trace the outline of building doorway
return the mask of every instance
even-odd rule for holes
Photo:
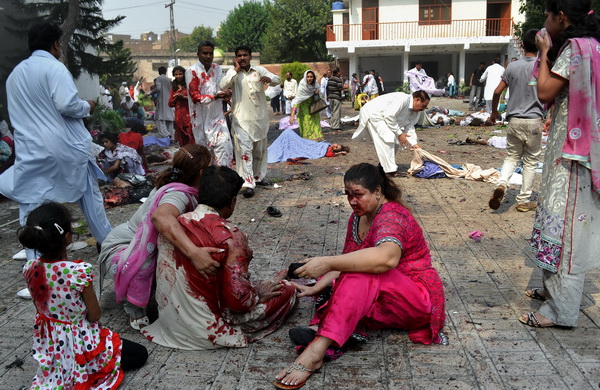
[[[378,13],[379,9],[378,4],[379,0],[363,0],[362,17],[362,40],[378,40]]]
[[[486,19],[487,17],[486,32],[486,36],[507,36],[511,35],[511,0],[487,0],[487,6]]]

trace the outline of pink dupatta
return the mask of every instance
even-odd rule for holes
[[[596,192],[600,192],[600,107],[598,99],[600,95],[600,43],[594,38],[587,37],[585,38],[573,38],[569,40],[571,44],[571,62],[569,71],[570,77],[569,84],[569,107],[567,136],[563,148],[563,157],[580,162],[584,166],[591,170],[592,186]]]
[[[164,194],[173,191],[179,191],[185,193],[190,200],[189,205],[193,205],[191,197],[199,195],[197,189],[181,183],[170,183],[160,188],[153,197],[151,206],[143,218],[138,227],[134,238],[128,246],[116,254],[112,264],[117,267],[114,277],[114,285],[116,301],[120,303],[126,298],[128,302],[139,307],[146,307],[151,293],[151,289],[155,276],[158,233],[151,220],[151,216],[158,207],[160,201]]]

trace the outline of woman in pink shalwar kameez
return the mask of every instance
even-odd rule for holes
[[[295,361],[290,366],[279,373],[273,383],[277,388],[292,389],[301,387],[315,370],[321,367],[327,350],[331,347],[341,348],[356,330],[391,328],[408,330],[411,341],[426,344],[447,342],[446,337],[441,333],[445,319],[443,286],[437,271],[432,267],[430,253],[421,228],[406,208],[400,203],[401,191],[386,175],[382,168],[365,163],[352,166],[346,173],[344,179],[348,201],[354,211],[349,221],[343,255],[312,258],[305,260],[305,265],[294,271],[302,278],[322,278],[312,287],[295,284],[301,296],[315,296],[328,286],[333,285],[332,295],[328,302],[319,308],[311,322],[311,326],[318,326],[315,338]]]

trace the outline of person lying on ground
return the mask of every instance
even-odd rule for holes
[[[269,280],[252,284],[249,268],[253,251],[249,248],[247,235],[227,220],[234,212],[238,194],[244,181],[236,172],[226,166],[212,166],[205,169],[200,179],[199,205],[195,210],[177,217],[185,234],[195,245],[222,248],[223,252],[212,256],[221,265],[216,274],[205,279],[182,253],[161,235],[158,240],[158,253],[156,283],[156,298],[158,305],[159,319],[141,331],[152,342],[168,347],[187,350],[202,350],[226,347],[245,347],[250,342],[264,337],[278,328],[296,306],[296,289],[285,279],[285,270]]]
[[[210,152],[203,146],[192,144],[179,149],[174,155],[171,167],[160,173],[156,179],[156,187],[150,194],[147,199],[127,222],[117,226],[108,235],[102,245],[99,257],[101,290],[104,278],[114,276],[116,298],[118,302],[125,302],[125,311],[129,315],[131,327],[137,330],[149,323],[146,311],[154,278],[157,238],[159,233],[182,253],[204,278],[215,273],[220,264],[210,258],[210,253],[219,252],[218,248],[199,248],[185,235],[176,218],[183,213],[193,210],[197,205],[198,184],[201,173],[211,162]]]
[[[106,132],[100,135],[99,139],[100,143],[104,146],[103,156],[100,161],[101,168],[109,181],[110,183],[119,173],[129,173],[145,175],[145,171],[142,165],[142,159],[135,149],[119,143],[117,134]]]
[[[281,389],[293,389],[301,387],[315,371],[321,367],[328,349],[342,347],[354,332],[390,328],[408,330],[410,339],[417,344],[447,343],[447,338],[442,332],[445,320],[443,284],[437,272],[432,266],[430,253],[421,228],[401,201],[401,191],[379,166],[363,163],[351,167],[344,176],[345,192],[353,212],[349,220],[343,255],[310,258],[303,261],[304,265],[295,271],[300,278],[320,278],[315,285],[309,286],[293,283],[299,292],[298,296],[319,296],[319,306],[306,332],[314,334],[314,339],[291,365],[278,373],[273,384]],[[321,295],[328,286],[333,286],[329,300]]]

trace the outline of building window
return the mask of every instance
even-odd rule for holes
[[[451,4],[452,0],[419,0],[419,24],[451,24]]]

